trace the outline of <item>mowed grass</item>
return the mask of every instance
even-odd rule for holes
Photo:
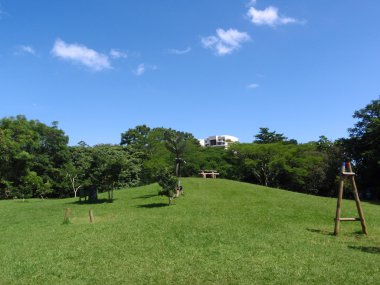
[[[380,205],[362,203],[368,226],[369,236],[362,236],[360,222],[342,223],[339,237],[332,236],[336,199],[316,197],[225,180],[188,178],[183,180],[185,195],[175,201],[175,206],[166,206],[168,198],[157,196],[157,184],[137,188],[116,191],[114,203],[78,204],[75,199],[52,200],[0,201],[0,284],[273,284],[380,284]],[[354,201],[344,200],[343,205],[343,216],[350,217],[356,216]],[[62,225],[64,211],[68,206],[71,210],[71,225]],[[95,216],[95,224],[89,224],[88,212],[91,207]]]

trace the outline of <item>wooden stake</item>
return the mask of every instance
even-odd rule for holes
[[[337,205],[336,212],[335,224],[334,235],[336,235],[339,233],[340,225],[341,207],[343,194],[344,184],[344,178],[342,175],[340,182],[339,190],[338,195]]]
[[[354,177],[353,175],[350,176],[351,183],[353,187],[353,192],[357,209],[357,210],[359,214],[361,224],[363,233],[367,235],[368,235],[366,224],[362,208],[361,206],[357,188]],[[348,162],[348,171],[352,173],[352,169],[351,164],[352,163]]]
[[[63,222],[65,224],[71,223],[70,222],[69,218],[70,214],[70,208],[66,208]]]
[[[94,221],[94,216],[91,208],[89,211],[90,224],[91,223],[95,222]]]

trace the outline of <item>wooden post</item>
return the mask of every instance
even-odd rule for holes
[[[95,222],[94,221],[94,216],[91,208],[89,211],[90,224],[91,223]]]
[[[334,235],[337,235],[339,232],[340,226],[341,208],[343,194],[344,184],[344,178],[342,175],[341,177],[339,189],[338,196],[336,213],[335,224]]]
[[[366,224],[362,208],[360,203],[360,199],[358,193],[357,187],[355,181],[353,174],[352,176],[350,176],[352,187],[352,189],[354,196],[357,209],[359,215],[363,233],[367,235],[368,235]],[[351,172],[352,174],[352,169],[351,164],[349,161],[347,164],[349,172]]]
[[[69,224],[70,222],[69,215],[70,217],[70,208],[66,208],[63,222],[65,224]]]

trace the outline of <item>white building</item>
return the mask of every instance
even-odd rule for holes
[[[237,142],[240,140],[238,138],[233,136],[227,135],[223,135],[217,136],[211,136],[205,139],[198,140],[201,146],[210,147],[221,147],[228,148],[228,146],[232,143]]]

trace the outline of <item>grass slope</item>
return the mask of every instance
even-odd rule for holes
[[[77,204],[74,199],[54,200],[0,201],[0,284],[226,284],[310,284],[380,284],[380,206],[363,202],[363,206],[369,229],[369,238],[360,234],[360,223],[343,223],[339,237],[332,236],[336,199],[310,196],[220,179],[212,180],[189,178],[183,181],[185,196],[176,200],[176,205],[167,207],[167,198],[156,196],[158,185],[153,185],[116,192],[114,203]],[[355,207],[353,201],[343,201],[343,216],[355,216]],[[61,225],[65,207],[70,207],[72,212],[71,225]],[[92,207],[95,217],[95,224],[89,224],[88,211]]]

